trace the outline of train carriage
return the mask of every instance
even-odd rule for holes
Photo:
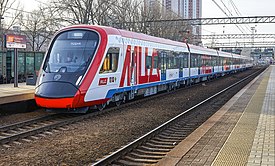
[[[189,45],[190,49],[191,58],[190,69],[190,74],[191,78],[195,78],[195,82],[204,81],[211,77],[212,77],[219,71],[219,67],[217,63],[218,57],[217,51],[215,50],[199,47],[200,46]]]
[[[45,57],[38,80],[35,95],[35,99],[38,105],[45,108],[70,112],[85,112],[91,107],[95,107],[101,110],[112,101],[118,105],[123,101],[132,99],[136,96],[141,95],[146,96],[155,94],[160,91],[169,90],[176,88],[183,84],[189,84],[193,78],[196,82],[205,80],[209,77],[224,70],[231,70],[230,66],[232,55],[225,56],[220,52],[166,39],[159,38],[143,34],[107,27],[87,25],[78,25],[65,28],[57,32],[51,43],[48,51]],[[222,64],[223,69],[220,69]]]

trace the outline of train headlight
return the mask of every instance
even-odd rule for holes
[[[80,75],[75,84],[77,85],[75,86],[78,86],[82,78],[82,74],[81,77]]]

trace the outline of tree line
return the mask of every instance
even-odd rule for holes
[[[153,22],[157,20],[167,20],[180,18],[177,14],[167,10],[160,4],[156,0],[153,4],[145,3],[146,0],[51,0],[41,3],[37,9],[34,9],[30,12],[26,12],[19,0],[0,0],[0,17],[5,18],[0,20],[1,43],[3,43],[3,34],[10,32],[26,35],[28,43],[29,50],[36,51],[44,51],[49,43],[54,33],[59,29],[65,26],[79,24],[85,24],[109,26],[147,34],[154,36],[166,38],[181,41],[185,38],[190,38],[189,33],[182,33],[191,28],[185,23],[179,23],[172,25],[168,22]],[[14,27],[21,27],[17,29]]]

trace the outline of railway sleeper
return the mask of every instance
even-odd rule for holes
[[[12,129],[14,130],[10,130],[7,132],[13,134],[20,133],[20,131],[16,130]]]
[[[174,148],[174,146],[172,145],[167,145],[157,144],[149,142],[148,142],[144,144],[146,145],[146,146],[154,148],[157,147],[157,148],[170,149]]]
[[[185,137],[183,136],[168,136],[161,134],[159,135],[158,136],[158,137],[166,139],[176,139],[181,140]]]
[[[132,152],[140,153],[150,155],[166,155],[167,153],[168,152],[158,151],[160,152],[156,151],[149,151],[141,149],[134,149]]]
[[[137,152],[132,152],[127,155],[132,156],[136,158],[140,158],[153,159],[159,159],[164,158],[162,157],[166,155],[162,154],[160,155],[158,154],[154,155],[150,154],[149,155],[145,154],[135,153]]]
[[[150,159],[140,158],[136,158],[128,156],[125,156],[124,159],[125,159],[139,163],[149,164],[154,163],[156,163],[160,160],[158,159]]]
[[[175,128],[176,127],[170,127],[168,128],[164,131],[173,132],[186,132],[187,131],[184,127],[180,127],[179,129],[179,127]]]
[[[155,137],[154,140],[166,142],[177,142],[183,140],[181,139],[175,139],[165,138]]]
[[[124,166],[125,165],[129,165],[140,166],[144,166],[144,163],[139,163],[125,160],[121,159],[120,160],[115,162],[114,165],[120,165],[118,166],[123,165]],[[113,163],[112,164],[113,166]]]
[[[181,129],[189,123],[183,122],[180,122],[176,123],[174,126],[173,124],[173,128],[177,128]]]
[[[179,127],[171,127],[168,129],[166,130],[177,132],[185,132],[190,130],[187,129],[183,126]]]
[[[187,135],[186,132],[170,132],[166,131],[161,134],[167,135],[170,136],[168,135],[173,136],[181,136],[185,137]]]
[[[169,136],[185,136],[187,135],[183,132],[170,132],[166,131],[161,133],[164,135]]]
[[[134,152],[130,152],[128,155],[141,158],[149,158],[158,159],[163,158],[164,155],[165,157],[165,154],[161,153],[163,154],[147,154],[136,151],[132,151]]]
[[[172,141],[161,141],[153,139],[153,140],[148,141],[156,144],[169,145],[173,145],[176,143]]]
[[[163,148],[149,147],[145,145],[143,145],[138,148],[149,151],[160,152],[168,152],[171,150],[169,149]]]
[[[2,132],[1,134],[3,137],[15,135],[12,133],[6,132]]]

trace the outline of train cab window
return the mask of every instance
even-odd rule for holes
[[[97,33],[92,31],[84,30],[69,30],[61,33],[55,37],[48,52],[43,68],[45,72],[53,73],[60,72],[67,73],[80,72],[84,72],[89,65],[93,58],[96,49],[98,45],[99,37]]]
[[[118,67],[119,53],[120,49],[117,47],[112,47],[110,48],[109,48],[107,53],[105,57],[102,65],[100,71],[100,73],[109,73],[116,72]]]
[[[146,56],[146,69],[150,69],[152,66],[152,56]]]

